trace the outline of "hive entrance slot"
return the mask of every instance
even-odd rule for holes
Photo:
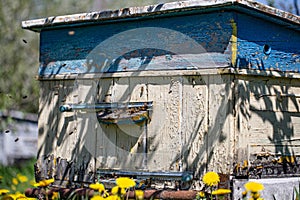
[[[96,112],[97,118],[100,123],[111,124],[133,124],[142,123],[150,119],[149,112],[153,106],[153,101],[149,102],[133,102],[121,103],[117,102],[107,103],[85,104],[69,104],[60,106],[59,110],[62,112],[70,112],[75,110],[90,111],[94,110]]]

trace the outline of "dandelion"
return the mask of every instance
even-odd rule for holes
[[[144,192],[141,190],[135,190],[135,196],[137,200],[143,200],[144,198]]]
[[[18,185],[18,183],[19,183],[17,178],[13,178],[12,181],[12,182],[14,185]]]
[[[117,195],[121,196],[125,194],[126,194],[126,190],[125,189],[118,186],[114,186],[111,191],[111,192],[113,195]]]
[[[127,177],[121,177],[116,179],[116,183],[119,187],[127,189],[126,188],[134,187],[136,185],[135,181]]]
[[[98,182],[94,184],[90,184],[89,187],[90,188],[94,190],[99,190],[97,191],[101,192],[105,191],[105,188],[103,184],[102,183],[98,183]]]
[[[212,191],[212,195],[221,195],[230,194],[231,192],[231,190],[229,189],[224,189],[220,188],[222,189],[218,189],[214,191]]]
[[[59,198],[59,193],[57,192],[53,192],[52,195],[51,199],[54,200],[58,200]]]
[[[206,195],[204,191],[199,191],[196,196],[196,200],[199,200],[206,199]]]
[[[28,181],[28,178],[26,176],[19,174],[17,174],[17,177],[20,182],[23,183]]]
[[[36,183],[32,186],[39,187],[45,187],[49,185],[54,182],[54,178],[50,179],[44,180],[42,180],[37,183]]]
[[[257,192],[253,193],[250,195],[255,199],[259,199],[260,198],[260,194]]]
[[[104,198],[103,197],[99,195],[96,195],[92,197],[91,200],[104,200]]]
[[[217,186],[220,181],[220,178],[218,174],[214,172],[207,172],[203,177],[203,179],[202,179],[204,183],[208,186]]]
[[[246,198],[247,194],[247,191],[243,191],[242,193],[242,197],[245,198]]]
[[[4,198],[2,199],[7,200],[16,200],[17,199],[17,195],[15,194],[11,194],[4,196]]]
[[[250,191],[254,193],[258,192],[264,189],[264,188],[263,184],[255,182],[247,182],[244,186],[248,192],[249,191]]]
[[[27,199],[27,198],[24,194],[18,193],[14,193],[16,194],[10,194],[5,196],[4,199],[15,200],[23,199]]]
[[[204,198],[205,196],[205,192],[201,191],[198,193],[199,197]]]
[[[16,199],[19,199],[17,200],[22,199],[27,199],[27,196],[26,198],[25,194],[18,193],[17,195],[16,193]]]
[[[11,189],[15,191],[17,189],[15,185],[11,185]]]
[[[264,188],[263,184],[255,182],[248,182],[243,186],[247,189],[246,190],[251,192],[251,198],[249,199],[258,200],[262,200],[262,198],[260,198],[259,190],[260,191],[264,189]]]
[[[107,200],[120,200],[122,199],[118,196],[116,195],[112,195],[104,199]]]
[[[5,189],[0,189],[0,195],[6,194],[10,192],[9,190]]]

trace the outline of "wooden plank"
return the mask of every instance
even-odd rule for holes
[[[182,136],[184,141],[182,147],[183,161],[183,170],[192,171],[196,174],[201,174],[206,167],[207,157],[206,137],[208,126],[207,128],[208,120],[208,98],[207,94],[208,90],[208,87],[203,76],[185,76],[183,79],[183,90],[182,97],[183,95],[182,112]]]
[[[39,104],[40,102],[39,111],[40,119],[38,125],[39,130],[38,153],[38,158],[43,158],[49,156],[49,154],[55,151],[55,146],[54,144],[57,127],[57,113],[55,108],[57,105],[57,99],[59,88],[59,81],[54,81],[56,82],[46,82],[40,83],[41,90],[40,91],[40,97]]]
[[[228,58],[231,50],[227,48],[231,35],[231,29],[230,20],[233,14],[229,12],[222,12],[217,15],[210,13],[203,15],[195,15],[179,16],[171,18],[151,19],[144,21],[129,21],[122,23],[108,24],[104,24],[82,28],[72,28],[73,34],[69,34],[70,29],[45,30],[41,32],[40,66],[39,75],[62,74],[83,73],[96,71],[101,72],[100,66],[102,66],[107,56],[108,62],[116,62],[108,67],[109,72],[137,70],[144,70],[145,63],[151,69],[189,69],[184,60],[190,54],[198,55],[192,58],[194,63],[198,63],[207,68],[223,67],[229,64]],[[100,51],[103,56],[104,60],[99,57],[88,59],[94,53],[99,54]],[[160,34],[147,33],[148,27],[161,32]],[[159,67],[156,63],[162,63],[170,63]],[[177,61],[172,57],[178,55]],[[149,66],[150,61],[155,64]],[[146,34],[150,37],[142,37]],[[195,45],[199,46],[198,51]],[[113,58],[109,57],[117,56]]]
[[[275,78],[267,77],[263,78],[251,76],[244,77],[238,81],[239,95],[235,98],[238,98],[239,116],[238,122],[239,134],[237,150],[239,153],[241,161],[250,159],[249,155],[252,155],[263,152],[268,152],[272,154],[285,155],[299,155],[299,141],[300,136],[298,133],[299,125],[298,102],[297,98],[299,91],[299,81],[287,78]]]
[[[293,71],[298,72],[300,69],[300,52],[299,48],[300,44],[300,36],[299,32],[285,28],[276,24],[262,20],[256,18],[248,15],[242,14],[238,14],[237,20],[238,28],[238,48],[239,56],[238,58],[239,68],[244,68],[266,70]],[[264,46],[267,45],[271,48],[270,55],[264,53]]]
[[[100,80],[108,78],[137,77],[158,77],[167,76],[165,77],[172,76],[193,76],[202,75],[225,74],[231,74],[236,73],[238,72],[234,69],[225,67],[227,68],[213,69],[204,69],[198,68],[200,69],[180,70],[159,70],[155,71],[155,70],[132,72],[119,72],[109,73],[111,72],[103,73],[89,73],[83,74],[77,75],[79,74],[52,75],[48,75],[37,77],[40,81],[61,80],[89,79],[98,79]],[[270,74],[265,74],[265,71],[260,75],[267,76],[265,75],[274,76],[274,73]],[[238,73],[244,74],[250,74],[250,72],[240,72],[243,70],[239,70]],[[296,77],[294,73],[293,72],[293,77],[298,78],[296,73]],[[257,72],[255,72],[255,75],[257,75]],[[289,75],[288,72],[287,75]]]
[[[136,124],[125,125],[127,124],[105,125],[100,123],[100,125],[97,136],[97,140],[101,147],[97,156],[101,156],[96,160],[100,160],[100,168],[120,168],[130,170],[134,170],[145,167],[142,165],[143,159],[142,150],[142,137],[144,130],[143,126]],[[99,80],[99,89],[98,87],[99,98],[106,102],[128,102],[147,101],[147,90],[145,82],[145,78],[132,78],[124,77],[126,78],[102,79]]]
[[[233,145],[232,140],[233,135],[231,129],[232,114],[232,110],[231,83],[231,76],[222,76],[216,75],[214,76],[210,76],[208,80],[209,89],[208,94],[209,101],[208,114],[208,124],[209,128],[208,130],[206,143],[207,147],[207,160],[208,170],[219,171],[217,172],[228,173],[231,169],[233,158],[233,154],[232,149]]]
[[[72,113],[63,113],[59,112],[58,107],[53,108],[57,113],[57,122],[58,126],[56,136],[56,147],[57,147],[55,152],[53,152],[56,156],[57,157],[63,157],[69,160],[72,160],[72,151],[75,147],[75,142],[73,142],[77,139],[76,135],[78,134],[77,131],[77,125],[75,113],[71,112]],[[77,103],[78,90],[74,87],[74,81],[59,81],[59,95],[58,93],[59,99],[57,105],[58,106],[68,103]]]
[[[234,92],[235,100],[236,119],[235,128],[236,136],[235,159],[237,163],[248,159],[249,154],[248,153],[249,145],[248,147],[249,135],[248,123],[250,115],[249,110],[249,87],[248,82],[242,79],[237,78],[235,81],[235,88]]]
[[[181,160],[181,126],[180,122],[181,118],[181,102],[180,98],[182,97],[181,81],[180,78],[174,77],[159,77],[155,78],[148,78],[148,100],[154,103],[151,121],[148,126],[148,136],[149,140],[148,155],[148,168],[154,171],[160,170],[163,171],[177,171],[181,168],[180,164]]]

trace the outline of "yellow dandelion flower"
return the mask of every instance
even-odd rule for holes
[[[96,195],[92,197],[91,200],[104,200],[104,198],[103,197],[99,195]]]
[[[248,182],[243,186],[245,187],[247,191],[249,191],[254,192],[252,193],[258,192],[264,189],[264,188],[263,184],[255,182]]]
[[[202,198],[206,197],[205,196],[205,192],[201,191],[199,193],[198,191],[198,196]]]
[[[89,189],[90,188],[94,190],[99,190],[97,191],[101,192],[105,191],[105,188],[103,184],[101,183],[97,183],[99,182],[92,184],[89,185]]]
[[[59,192],[53,192],[52,195],[51,199],[54,200],[58,200],[59,198]]]
[[[0,189],[0,195],[6,194],[10,192],[9,190],[5,189]]]
[[[261,195],[257,192],[252,193],[251,195],[254,199],[258,199],[260,196]]]
[[[109,192],[108,194],[107,190],[105,190],[101,192],[102,197],[104,197],[104,198],[109,196]]]
[[[231,190],[229,189],[225,189],[219,188],[221,189],[218,189],[214,191],[212,191],[212,195],[221,195],[230,194],[231,192]]]
[[[14,194],[10,194],[3,197],[5,198],[2,199],[7,200],[16,200],[23,199],[27,199],[27,197],[25,195],[18,192]]]
[[[12,181],[12,182],[14,185],[18,185],[18,183],[19,183],[17,178],[13,178]]]
[[[137,200],[143,200],[144,198],[144,191],[140,190],[135,190],[135,196]]]
[[[4,198],[2,199],[7,200],[16,200],[17,199],[17,195],[15,194],[11,194],[4,196]]]
[[[248,192],[246,191],[248,190],[246,190],[242,192],[242,197],[245,198],[246,197]]]
[[[203,179],[202,179],[204,183],[208,186],[217,186],[220,181],[220,178],[218,174],[214,172],[207,172],[203,177]]]
[[[26,176],[19,174],[17,174],[17,177],[20,182],[23,183],[28,181],[28,178]]]
[[[45,187],[49,185],[54,182],[54,178],[50,179],[44,180],[42,180],[37,183],[36,183],[32,186],[39,187]]]
[[[0,180],[3,179],[3,176],[0,176]]]
[[[106,198],[104,199],[107,200],[121,200],[121,197],[117,195],[113,195],[109,196]]]
[[[119,187],[123,188],[127,188],[134,187],[136,185],[135,181],[127,177],[121,177],[116,179],[116,183]]]
[[[16,195],[16,199],[26,199],[28,198],[24,195],[26,194],[17,193]]]
[[[17,189],[15,185],[11,185],[11,189],[14,191],[16,191],[16,189]]]
[[[126,194],[126,190],[125,189],[118,186],[114,186],[111,191],[112,194],[115,195],[122,195]]]

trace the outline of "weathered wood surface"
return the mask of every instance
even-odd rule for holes
[[[243,158],[245,160],[255,161],[256,155],[271,155],[278,159],[281,156],[294,156],[298,157],[300,153],[299,144],[299,122],[300,118],[299,111],[299,90],[300,82],[296,79],[267,77],[245,76],[240,76],[236,81],[236,104],[237,120],[236,118],[237,141],[236,150],[238,159],[242,162]]]
[[[78,27],[54,30],[46,30],[41,32],[41,49],[40,58],[41,62],[39,75],[83,73],[92,72],[111,72],[172,69],[188,69],[196,66],[192,64],[197,63],[196,68],[207,68],[224,67],[232,65],[239,68],[268,70],[291,71],[299,72],[300,62],[300,54],[299,50],[300,40],[299,32],[285,28],[273,23],[243,14],[234,15],[230,12],[222,12],[217,15],[213,13],[180,16],[169,18],[156,18],[143,21],[129,21],[124,23],[104,24],[82,28]],[[199,50],[194,51],[196,47],[187,48],[183,45],[192,45],[186,41],[187,38],[199,44]],[[150,34],[149,31],[171,32],[164,35],[160,33]],[[95,62],[95,58],[99,53],[105,56]],[[139,41],[138,45],[133,39],[132,35]],[[130,49],[133,45],[138,49]],[[107,60],[108,59],[105,68],[103,65]],[[112,54],[116,56],[111,58]]]
[[[79,79],[72,81],[41,81],[41,104],[39,128],[40,132],[39,143],[39,161],[38,165],[42,168],[46,168],[44,158],[51,159],[56,169],[61,159],[65,159],[70,164],[67,175],[75,180],[83,180],[82,174],[95,173],[96,169],[119,169],[132,171],[136,170],[159,171],[194,171],[198,177],[207,167],[229,174],[232,163],[233,153],[233,136],[230,131],[230,125],[226,125],[228,121],[232,123],[231,109],[228,105],[228,96],[231,92],[226,86],[231,78],[221,79],[221,75],[205,76],[158,76],[154,77],[120,77],[97,79]],[[95,112],[89,112],[79,111],[60,113],[58,107],[62,104],[75,104],[80,102],[91,103],[95,102],[95,96],[98,102],[118,102],[153,101],[153,107],[148,124],[144,125],[133,124],[129,125],[100,124],[97,120]],[[46,176],[50,173],[41,172],[41,176]],[[144,143],[144,136],[147,136],[146,143]]]
[[[53,18],[23,27],[39,31],[41,35],[39,79],[41,83],[38,166],[37,174],[41,179],[55,175],[59,181],[90,181],[97,176],[96,171],[103,169],[119,169],[131,171],[139,170],[173,172],[192,171],[195,177],[200,177],[207,169],[231,175],[243,164],[244,169],[248,169],[255,156],[262,153],[268,153],[273,155],[298,156],[299,152],[299,87],[300,52],[299,17],[248,1],[224,1],[215,3],[204,1],[192,1],[170,4],[173,8],[162,8],[165,12],[161,13],[153,7],[147,7],[152,15],[144,15],[146,10],[130,13],[130,9],[108,14],[111,18],[99,15],[94,17],[79,15],[74,22],[70,17],[60,18]],[[146,124],[107,124],[99,123],[95,111],[80,110],[60,113],[59,106],[63,104],[72,104],[108,102],[148,102],[153,100],[153,110],[149,111],[149,118]]]
[[[39,75],[83,73],[94,72],[109,72],[153,70],[175,69],[204,68],[227,67],[230,62],[230,38],[232,33],[231,29],[230,20],[233,14],[229,12],[224,12],[217,15],[213,14],[179,16],[171,18],[159,18],[149,19],[145,21],[129,21],[125,23],[102,24],[83,28],[78,27],[54,30],[46,30],[41,32],[40,64]],[[198,66],[194,66],[196,62]]]
[[[260,20],[255,17],[241,14],[238,14],[236,19],[237,27],[237,50],[238,54],[237,59],[237,67],[249,69],[269,70],[288,71],[294,71],[299,72],[300,68],[300,35],[299,31],[289,29],[283,26],[279,26],[271,22]]]
[[[298,133],[299,117],[297,113],[299,109],[298,94],[300,84],[297,79],[276,77],[272,76],[233,75],[227,74],[220,75],[161,76],[157,72],[157,76],[145,77],[116,77],[97,79],[81,79],[65,81],[41,81],[42,88],[41,103],[40,119],[39,128],[40,132],[39,145],[39,167],[43,169],[42,176],[48,176],[50,167],[50,172],[55,174],[55,168],[64,168],[64,162],[68,161],[69,166],[67,170],[68,178],[75,180],[90,180],[88,174],[92,175],[98,169],[146,170],[155,171],[193,171],[196,176],[207,170],[213,170],[224,173],[231,174],[235,164],[255,160],[255,156],[263,153],[277,156],[299,156],[299,137]],[[110,125],[98,123],[95,112],[83,112],[79,111],[60,113],[58,109],[59,105],[85,102],[94,104],[95,100],[102,102],[153,101],[153,109],[149,122],[146,127],[135,124],[127,125]],[[144,135],[147,134],[146,147],[144,141]],[[63,178],[62,174],[58,176]]]

